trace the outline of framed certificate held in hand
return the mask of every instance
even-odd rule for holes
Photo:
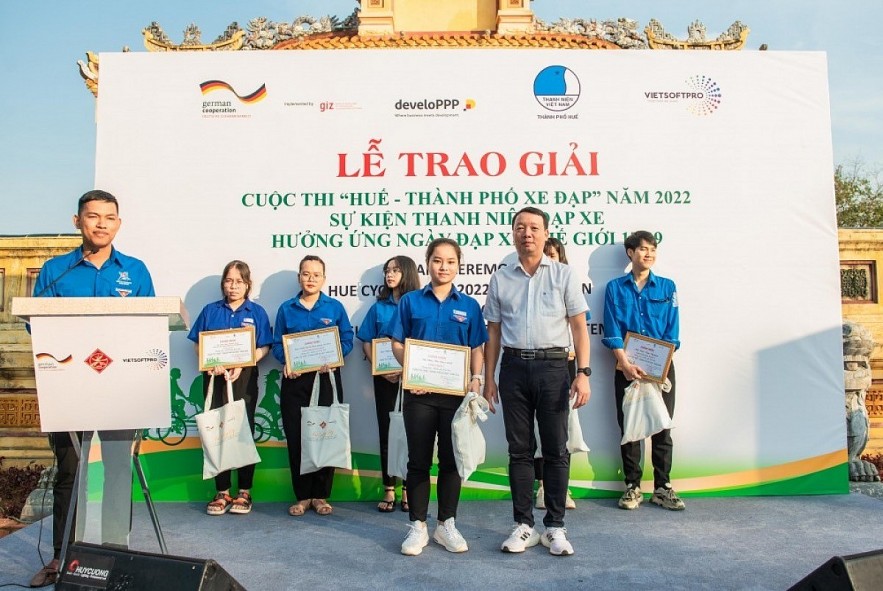
[[[392,353],[391,339],[387,338],[378,338],[372,340],[371,347],[371,361],[372,375],[386,375],[401,372],[402,368]]]
[[[675,349],[675,345],[665,341],[654,339],[631,332],[627,332],[625,336],[623,350],[629,362],[640,367],[646,374],[645,379],[660,383],[665,382]]]
[[[408,389],[461,396],[465,395],[468,385],[470,354],[470,347],[460,346],[413,339],[405,339],[404,347],[403,388]]]
[[[326,364],[331,368],[340,367],[344,365],[338,329],[336,325],[332,327],[283,335],[282,340],[286,363],[286,367],[289,372],[299,374],[317,370]]]
[[[199,370],[204,371],[220,366],[226,369],[256,365],[255,344],[255,328],[249,326],[240,328],[214,331],[203,331],[199,333],[198,350]]]

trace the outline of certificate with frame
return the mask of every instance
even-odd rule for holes
[[[371,357],[372,375],[385,375],[402,372],[402,367],[394,356],[392,350],[392,342],[390,338],[378,338],[371,341]]]
[[[662,383],[666,380],[676,346],[669,342],[651,338],[632,332],[627,332],[625,337],[623,350],[630,363],[637,365],[645,371],[647,380]]]
[[[303,373],[317,370],[326,364],[331,368],[340,367],[344,365],[338,329],[335,325],[327,328],[288,334],[282,336],[282,341],[285,357],[286,367],[290,373]]]
[[[255,327],[247,326],[239,328],[211,331],[203,331],[199,333],[198,348],[199,371],[206,371],[215,367],[221,366],[227,369],[252,366],[256,365],[255,336]]]
[[[470,347],[460,346],[413,339],[405,339],[404,347],[403,388],[412,390],[416,390],[460,396],[464,396],[468,386],[470,355]]]

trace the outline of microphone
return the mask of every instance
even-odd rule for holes
[[[84,254],[72,265],[47,285],[37,294],[33,297],[41,297],[55,285],[72,270],[85,260],[88,257],[98,252],[98,249],[90,249],[84,250]]]

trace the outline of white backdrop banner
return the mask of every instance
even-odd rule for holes
[[[605,283],[626,271],[623,237],[638,228],[655,232],[660,241],[656,272],[678,282],[682,347],[675,357],[678,377],[674,466],[675,486],[687,492],[752,494],[847,491],[840,300],[826,60],[823,53],[732,52],[432,50],[101,54],[96,184],[121,199],[120,250],[146,260],[159,294],[183,296],[191,317],[220,296],[219,273],[230,259],[248,261],[257,284],[253,294],[273,318],[280,303],[297,292],[297,262],[306,254],[320,255],[327,263],[326,293],[343,301],[355,326],[361,322],[382,282],[381,264],[399,253],[423,262],[425,246],[436,236],[454,237],[465,251],[457,286],[483,303],[491,273],[512,254],[510,228],[513,212],[530,204],[551,214],[551,233],[566,244],[568,259],[580,275],[591,310],[592,398],[580,417],[591,453],[573,457],[572,486],[584,496],[622,489],[613,396],[613,357],[601,344]],[[377,436],[370,371],[357,342],[343,369],[344,397],[353,407],[353,443],[357,467],[335,494],[357,498],[367,489],[359,480],[378,477]],[[506,450],[501,416],[485,424],[489,460],[467,483],[467,496],[505,495]],[[174,333],[172,396],[185,435],[200,394],[190,383],[197,375],[192,345]],[[264,364],[262,454],[279,447],[278,365]],[[284,460],[272,480],[289,494]]]

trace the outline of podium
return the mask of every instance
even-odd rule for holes
[[[77,504],[86,509],[85,485],[92,432],[98,432],[105,471],[101,526],[102,542],[126,547],[131,523],[131,467],[134,463],[162,553],[167,551],[138,455],[142,428],[169,427],[171,420],[169,389],[170,352],[169,330],[186,330],[189,318],[179,297],[131,298],[107,297],[31,298],[15,297],[12,301],[11,314],[30,322],[41,430],[48,433],[69,433],[72,446],[79,459],[71,497],[62,546],[61,564],[65,562],[68,541]],[[80,519],[76,531],[76,540],[82,539],[86,520]]]

